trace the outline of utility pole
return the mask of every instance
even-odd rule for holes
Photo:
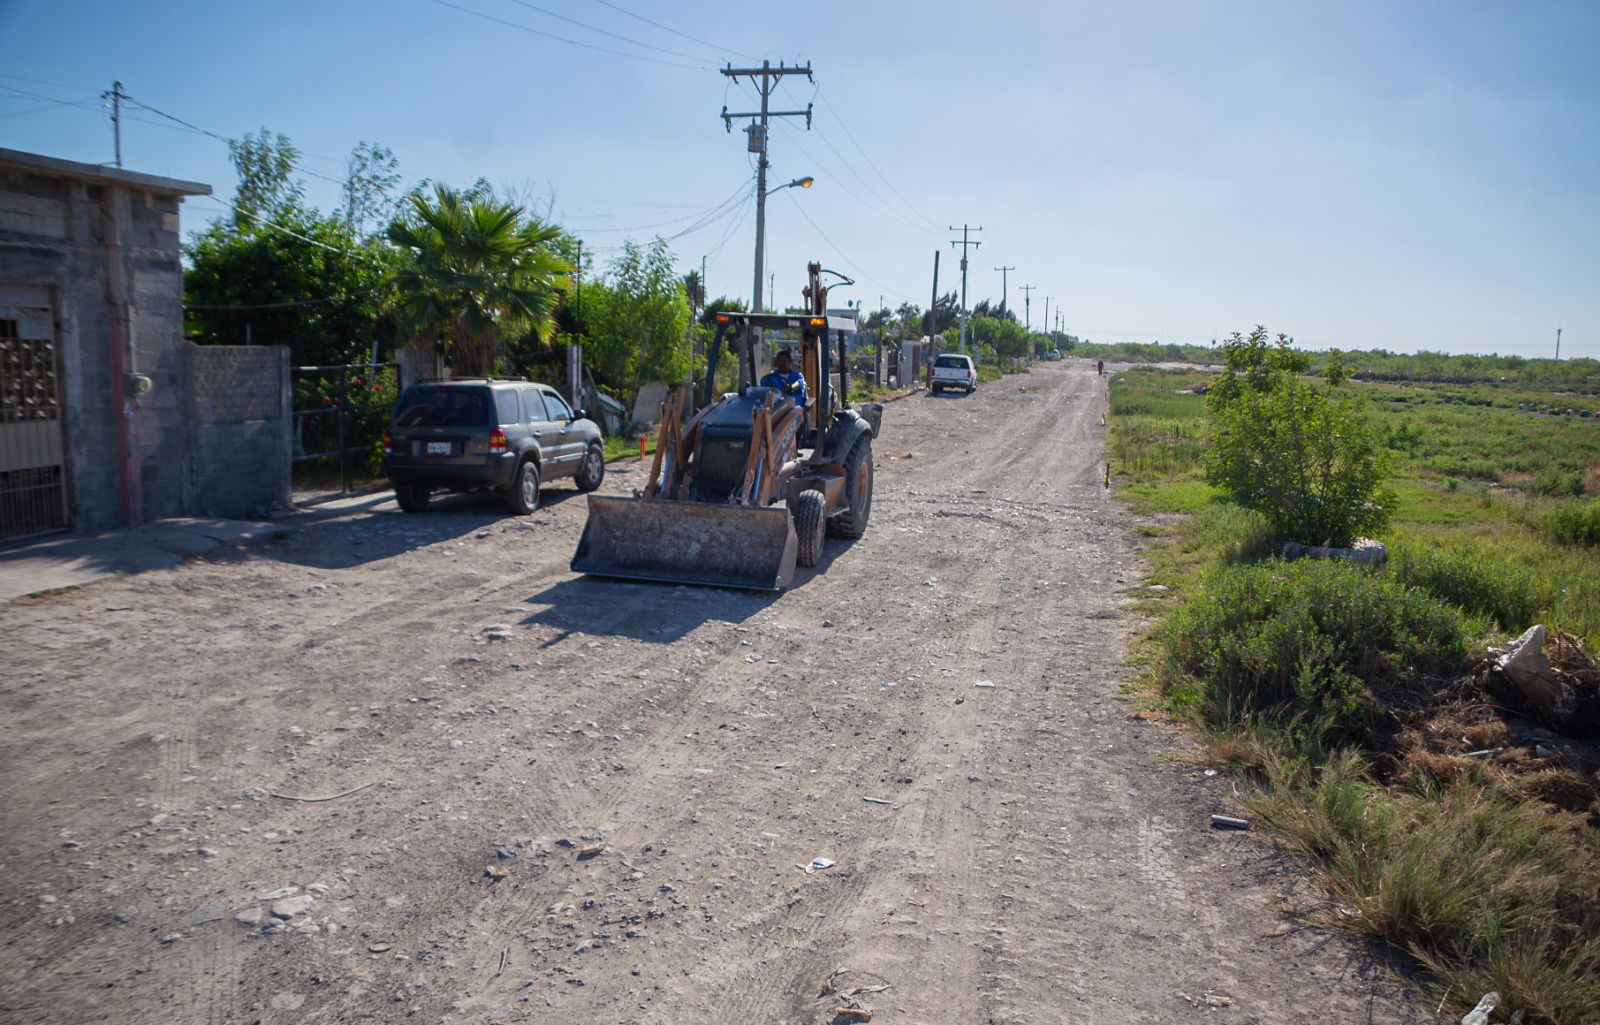
[[[730,133],[733,118],[758,118],[745,128],[748,138],[748,151],[758,155],[756,196],[757,204],[755,259],[751,313],[763,313],[762,294],[766,176],[769,165],[767,142],[770,117],[804,116],[809,131],[812,118],[812,104],[802,111],[771,111],[769,103],[772,92],[786,75],[803,75],[812,81],[812,70],[809,62],[803,67],[786,67],[780,62],[779,68],[771,68],[770,61],[764,60],[761,68],[734,68],[730,65],[721,70],[722,74],[732,79],[748,75],[761,96],[760,111],[730,113],[725,105],[722,110],[726,130]]]
[[[118,169],[122,168],[123,164],[121,148],[120,111],[121,100],[127,98],[120,81],[114,81],[113,90],[102,94],[103,98],[111,98],[113,106],[113,118],[115,145],[115,164]]]
[[[935,334],[937,322],[938,278],[940,255],[940,250],[935,250],[934,259],[932,297],[928,313],[928,343],[926,349],[918,348],[922,353],[924,366],[931,365],[933,352],[936,346],[935,339]],[[902,377],[901,386],[904,386],[905,367],[902,361],[901,368]]]
[[[982,231],[983,227],[972,228],[964,224],[961,228],[964,236],[959,241],[951,240],[952,247],[959,245],[963,248],[960,266],[962,277],[960,321],[960,352],[966,354],[967,328],[967,275],[968,267],[967,250],[969,246],[973,248],[981,247],[981,242],[969,241],[969,231]],[[957,230],[954,226],[950,226],[949,231]]]
[[[1052,297],[1045,297],[1045,305],[1044,322],[1047,331],[1049,330],[1050,320],[1049,307]]]
[[[1007,311],[1008,307],[1007,272],[1012,269],[1016,269],[1015,266],[1008,267],[1004,266],[994,269],[1002,273],[1002,299],[1001,310],[1003,315]]]
[[[1030,285],[1018,286],[1025,292],[1025,329],[1031,334],[1031,291],[1037,287]]]
[[[1562,332],[1562,328],[1558,325],[1556,336],[1555,359],[1559,361],[1560,355],[1560,341]]]

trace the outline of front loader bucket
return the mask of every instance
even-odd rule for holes
[[[789,586],[796,563],[797,539],[787,507],[783,503],[763,508],[681,501],[628,498],[590,494],[587,522],[571,563],[572,571],[609,577],[755,590],[774,590]]]

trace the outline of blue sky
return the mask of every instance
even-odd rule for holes
[[[1011,266],[1009,302],[1022,313],[1024,284],[1034,285],[1031,322],[1042,324],[1046,296],[1069,330],[1089,338],[1205,342],[1261,322],[1306,346],[1551,355],[1559,325],[1563,355],[1600,356],[1600,12],[1600,3],[1338,2],[993,3],[755,4],[716,0],[286,0],[270,4],[0,0],[0,145],[87,162],[111,161],[112,135],[99,96],[117,78],[136,101],[225,137],[265,128],[291,137],[308,172],[339,179],[350,148],[363,139],[393,148],[408,184],[426,177],[465,185],[480,176],[538,198],[602,260],[623,239],[677,234],[749,186],[753,171],[738,125],[726,134],[719,110],[751,110],[756,95],[717,72],[724,63],[812,62],[816,83],[791,77],[774,99],[784,110],[815,104],[812,130],[790,117],[773,128],[771,183],[814,174],[816,186],[769,197],[767,262],[780,302],[797,303],[808,259],[856,278],[833,299],[926,305],[937,248],[942,292],[959,286],[949,224],[982,225],[969,273],[969,302],[1001,296],[1000,266]],[[224,144],[135,108],[123,126],[124,163],[131,169],[209,183],[224,200],[235,185]],[[711,294],[750,295],[754,238],[753,202],[737,202],[725,218],[670,242],[684,271],[706,263]],[[336,183],[307,174],[307,197],[326,211],[338,203]],[[224,212],[213,200],[186,203],[186,230]]]

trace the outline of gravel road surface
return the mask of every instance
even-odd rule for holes
[[[534,517],[513,518],[490,496],[452,496],[410,516],[387,502],[307,524],[287,541],[4,605],[0,675],[0,1022],[226,1023],[421,1022],[826,1023],[869,1011],[874,1024],[1434,1021],[1371,949],[1303,924],[1322,896],[1254,834],[1212,831],[1209,814],[1230,811],[1230,781],[1187,762],[1181,736],[1128,713],[1128,643],[1142,623],[1124,608],[1142,586],[1137,522],[1100,482],[1105,379],[1071,360],[983,386],[972,396],[918,394],[886,406],[870,528],[857,543],[829,540],[824,563],[779,595],[609,582],[567,572],[586,506],[569,484],[554,484]],[[637,462],[613,464],[603,490],[622,494],[644,483]]]

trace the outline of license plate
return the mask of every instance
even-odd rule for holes
[[[431,441],[426,443],[426,449],[425,451],[427,455],[450,455],[452,450],[452,443],[439,441]]]

